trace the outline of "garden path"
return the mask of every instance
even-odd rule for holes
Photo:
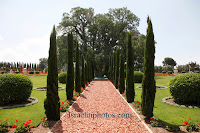
[[[112,132],[112,133],[116,132],[121,133],[146,133],[152,131],[145,125],[143,121],[139,119],[136,113],[131,109],[127,103],[122,97],[109,80],[105,81],[94,80],[90,84],[80,96],[77,100],[63,116],[49,133],[72,133],[70,132],[77,133],[87,133],[85,132],[94,133],[108,133]],[[120,119],[118,117],[120,113]]]

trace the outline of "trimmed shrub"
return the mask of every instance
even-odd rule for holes
[[[175,101],[175,102],[187,104],[200,104],[200,75],[196,73],[188,73],[186,74],[182,74],[174,77],[170,82],[169,86],[171,95],[172,95]]]
[[[173,72],[172,71],[168,71],[167,74],[172,74]]]
[[[16,103],[20,103],[24,102],[30,97],[33,85],[31,81],[27,76],[20,74],[5,74],[0,76],[0,95],[1,93],[0,101],[0,105],[6,105]]]
[[[60,83],[66,84],[67,82],[67,72],[61,72],[63,73],[59,74],[58,79]]]
[[[186,71],[182,71],[182,73],[186,73]]]
[[[134,71],[134,79],[135,83],[142,83],[143,76],[144,74],[143,73],[138,71]]]
[[[29,71],[29,74],[34,74],[34,71]]]
[[[1,71],[1,74],[4,74],[5,72],[6,71]]]
[[[41,72],[39,71],[35,71],[35,74],[39,74]]]
[[[16,74],[19,74],[19,71],[15,71]]]
[[[162,71],[162,73],[166,73],[166,71]]]
[[[200,73],[199,71],[195,71],[195,73]]]

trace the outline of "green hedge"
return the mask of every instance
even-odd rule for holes
[[[20,103],[24,102],[30,97],[33,85],[31,81],[27,76],[20,74],[5,74],[0,76],[0,95],[1,93],[0,101],[0,105],[6,105],[14,103]]]
[[[162,71],[162,73],[166,73],[166,71]]]
[[[35,71],[35,74],[39,74],[41,72],[39,71]]]
[[[186,71],[182,71],[182,73],[186,73]]]
[[[172,71],[168,71],[167,74],[172,74],[173,72]]]
[[[200,75],[196,73],[189,73],[185,74],[182,74],[174,77],[170,82],[169,86],[171,95],[173,96],[176,102],[181,103],[188,104],[192,103],[193,104],[195,103],[200,104]]]
[[[66,84],[67,80],[67,72],[61,72],[63,73],[59,74],[58,79],[60,83],[62,83]]]
[[[34,74],[34,71],[29,71],[29,74]]]
[[[4,74],[5,72],[6,71],[1,71],[1,74]]]
[[[142,83],[143,76],[144,74],[143,73],[138,71],[134,71],[134,82],[137,83]]]
[[[16,74],[19,74],[19,71],[15,71]]]

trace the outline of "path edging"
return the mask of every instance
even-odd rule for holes
[[[121,97],[127,104],[136,115],[139,119],[139,121],[140,119],[142,123],[150,133],[154,133],[152,131],[147,125],[140,117],[130,105],[119,92],[113,84],[111,83],[113,87],[118,93]]]

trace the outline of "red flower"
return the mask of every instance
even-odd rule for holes
[[[64,104],[64,102],[61,103]]]
[[[70,104],[69,106],[71,106]]]
[[[134,106],[135,106],[134,102],[133,105]]]
[[[6,122],[8,119],[9,118],[6,118]]]
[[[140,109],[141,107],[142,106],[137,107]]]
[[[126,76],[125,79],[126,81]]]
[[[60,109],[61,111],[61,108]]]
[[[138,104],[141,102],[137,101]]]
[[[12,127],[12,128],[16,128],[17,127],[14,123]]]
[[[154,118],[150,117],[150,121],[151,120]]]
[[[199,121],[196,122],[199,123]]]
[[[188,125],[189,124],[186,120],[184,123],[184,125]]]
[[[29,128],[33,128],[33,126],[29,126]]]
[[[68,100],[67,103],[70,103]]]
[[[18,122],[18,119],[14,120],[17,122]]]
[[[30,122],[33,120],[28,120]]]
[[[191,119],[191,117],[187,118],[190,119]]]
[[[24,124],[25,127],[27,127],[27,124]]]

